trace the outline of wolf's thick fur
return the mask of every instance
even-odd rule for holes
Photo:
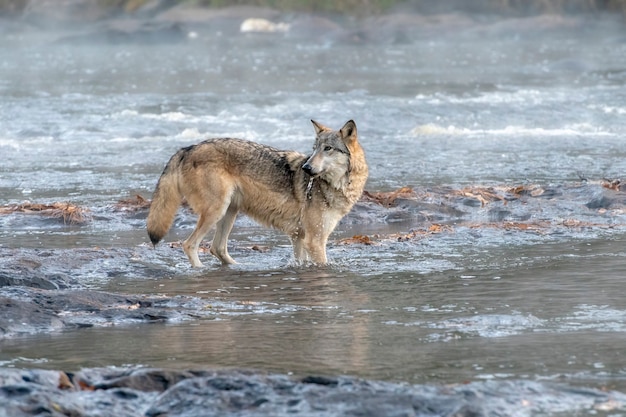
[[[338,223],[349,211],[362,194],[368,173],[364,152],[358,141],[356,125],[351,119],[337,132],[313,121],[316,137],[313,153],[307,156],[294,151],[282,151],[271,147],[240,139],[212,139],[181,149],[170,159],[161,176],[154,192],[147,223],[148,234],[154,246],[163,238],[171,226],[177,210],[184,198],[199,217],[195,230],[183,244],[183,248],[194,268],[202,266],[198,256],[198,248],[203,238],[215,224],[216,230],[210,250],[224,264],[236,263],[227,252],[227,240],[238,212],[242,212],[262,224],[285,232],[292,240],[296,262],[310,261],[321,264],[327,263],[326,250],[327,239]]]

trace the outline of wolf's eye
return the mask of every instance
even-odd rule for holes
[[[328,152],[332,150],[333,148],[330,146],[325,146],[324,149],[325,152]]]

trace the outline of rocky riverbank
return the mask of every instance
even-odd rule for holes
[[[606,415],[620,409],[626,401],[626,395],[616,392],[574,388],[557,384],[520,381],[496,382],[482,382],[445,386],[415,386],[343,377],[308,376],[296,377],[243,370],[216,370],[206,369],[179,371],[142,368],[113,369],[109,368],[84,369],[73,374],[60,371],[0,369],[0,416],[12,417],[33,416],[72,416],[76,417],[113,416],[119,417],[196,416],[218,415],[227,416],[358,416],[367,417],[390,416],[448,416],[453,417],[524,416],[553,413],[566,410],[573,415]]]

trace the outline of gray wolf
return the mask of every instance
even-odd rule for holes
[[[227,138],[211,139],[181,149],[171,157],[159,179],[153,197],[147,221],[147,231],[154,246],[163,238],[170,228],[178,208],[185,199],[193,211],[199,216],[195,229],[182,245],[193,267],[202,267],[197,251],[201,242],[213,226],[217,228],[209,251],[224,264],[235,263],[227,251],[227,240],[238,213],[243,213],[263,225],[281,230],[291,238],[296,262],[327,263],[326,244],[329,236],[341,219],[346,215],[361,196],[368,176],[368,169],[364,152],[358,141],[356,123],[350,119],[338,132],[313,121],[316,135],[313,151],[309,156],[293,151],[285,151],[245,140]]]

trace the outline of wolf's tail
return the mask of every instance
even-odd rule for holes
[[[153,245],[156,245],[166,234],[172,225],[177,209],[181,205],[183,197],[179,187],[179,176],[180,172],[178,164],[178,159],[176,154],[169,162],[160,177],[154,192],[147,220],[147,229],[149,237]]]

